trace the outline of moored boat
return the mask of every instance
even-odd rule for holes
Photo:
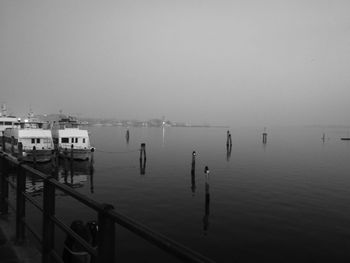
[[[91,158],[91,153],[94,149],[90,144],[90,140],[89,135],[87,130],[81,129],[79,123],[75,118],[71,117],[61,118],[58,122],[53,124],[52,131],[53,138],[55,146],[58,150],[61,157],[70,158],[77,160],[87,160]]]
[[[51,130],[47,129],[44,129],[45,123],[37,119],[30,115],[29,118],[22,121],[18,120],[18,125],[5,129],[4,134],[4,151],[8,152],[17,157],[22,156],[23,161],[36,162],[45,162],[51,160],[52,151],[54,148]]]
[[[13,126],[19,125],[18,119],[14,116],[11,116],[7,115],[6,105],[2,105],[0,115],[0,133],[1,139],[4,134],[5,129],[15,127]],[[0,145],[2,146],[2,138],[0,141]]]

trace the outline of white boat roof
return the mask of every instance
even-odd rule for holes
[[[22,138],[41,138],[52,137],[52,135],[51,130],[35,129],[18,129],[18,136]]]
[[[88,132],[87,130],[83,130],[76,128],[64,128],[66,129],[62,129],[58,130],[58,136],[61,137],[88,137]]]
[[[5,122],[17,122],[18,120],[16,117],[12,116],[0,116],[0,121]]]
[[[32,129],[18,129],[18,136],[22,138],[27,138],[25,137],[32,138],[37,138],[52,137],[51,130]]]

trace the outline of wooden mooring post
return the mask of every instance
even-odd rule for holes
[[[16,192],[17,190],[16,209],[16,241],[17,243],[21,243],[24,241],[25,237],[25,225],[24,221],[25,217],[25,200],[24,193],[25,191],[26,173],[25,171],[20,164],[17,167],[17,187]]]
[[[4,153],[6,148],[5,147],[5,137],[3,134],[2,139],[2,150]]]
[[[209,222],[210,206],[210,202],[209,183],[209,170],[207,166],[205,168],[205,205],[203,221],[203,230],[205,235],[206,235],[209,227]]]
[[[195,169],[196,155],[196,151],[193,151],[192,154],[191,171],[191,187],[192,195],[194,195],[196,187],[195,176]]]
[[[227,132],[227,137],[226,146],[232,146],[232,139],[229,129]]]
[[[265,131],[262,136],[263,136],[262,141],[263,139],[263,144],[266,144],[267,142],[267,134]]]
[[[43,223],[42,227],[43,232],[42,253],[42,262],[47,263],[52,262],[51,253],[54,249],[54,243],[55,225],[51,218],[55,215],[55,186],[49,182],[50,177],[49,176],[44,179],[43,200]]]
[[[34,145],[33,148],[32,154],[34,169],[36,166],[37,158],[36,154],[37,156],[36,148]]]
[[[98,213],[98,221],[99,231],[97,240],[98,244],[97,249],[98,250],[97,257],[98,257],[96,262],[114,262],[115,256],[115,222],[106,212],[110,211],[114,209],[113,205],[107,204],[103,204],[104,208],[103,211]]]
[[[8,214],[8,205],[7,201],[9,196],[9,185],[8,181],[9,171],[9,164],[7,160],[3,157],[1,159],[1,184],[0,203],[0,211],[2,215],[4,215]]]

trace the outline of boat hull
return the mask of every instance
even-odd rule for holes
[[[76,160],[89,160],[91,157],[91,149],[66,149],[60,149],[59,152],[59,156],[62,158],[64,158]]]

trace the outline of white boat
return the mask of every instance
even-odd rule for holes
[[[4,132],[6,128],[11,128],[17,125],[19,125],[18,119],[14,116],[11,116],[7,115],[6,105],[2,105],[0,115],[0,136],[3,136]]]
[[[91,158],[91,153],[94,149],[90,144],[90,140],[89,136],[88,131],[80,128],[80,124],[75,118],[71,117],[61,118],[58,122],[53,124],[52,131],[53,138],[55,146],[58,150],[61,157],[70,158],[77,160],[87,160]]]
[[[29,118],[22,121],[17,121],[18,124],[4,130],[4,138],[5,146],[4,148],[5,152],[8,152],[17,157],[22,155],[23,161],[38,162],[45,162],[51,160],[52,151],[54,148],[51,130],[47,129],[44,129],[45,123],[37,119],[30,115]],[[23,146],[21,151],[20,143]]]

